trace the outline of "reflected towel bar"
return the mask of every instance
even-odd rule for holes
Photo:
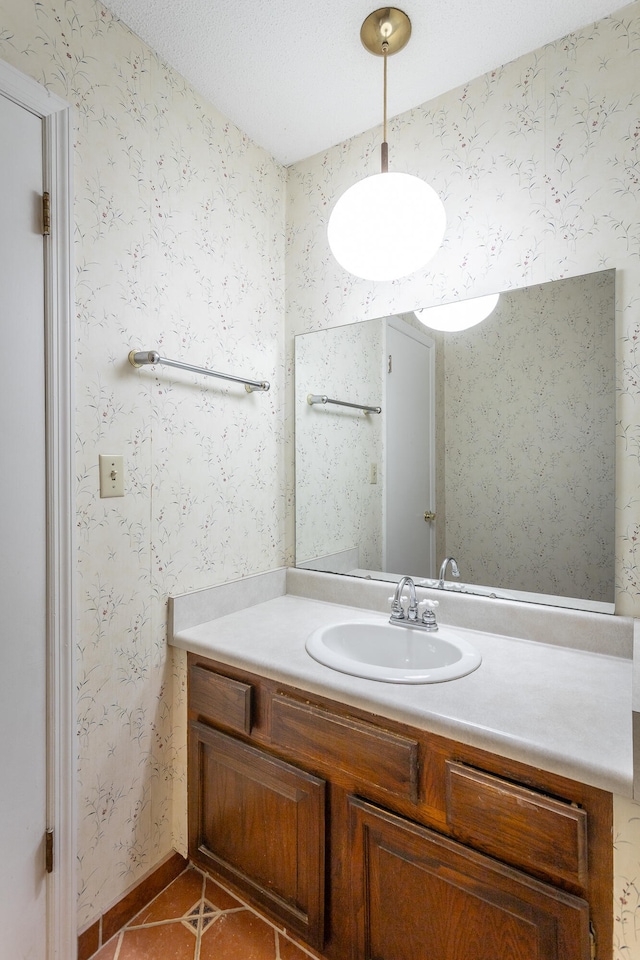
[[[379,414],[381,413],[381,406],[369,406],[333,399],[331,399],[324,395],[317,395],[309,394],[307,397],[307,404],[312,405],[320,403],[325,404],[332,404],[346,407],[355,408],[361,410],[366,414],[372,413]]]
[[[160,356],[156,350],[142,351],[131,350],[128,356],[129,361],[135,368],[151,364],[161,364],[183,369],[190,372],[243,384],[247,392],[260,391],[268,391],[270,387],[269,381],[257,381],[222,373],[183,362],[169,359]]]

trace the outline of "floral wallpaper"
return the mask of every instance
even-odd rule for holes
[[[637,960],[640,956],[640,803],[614,796],[614,960]]]
[[[425,176],[443,196],[449,219],[444,245],[428,268],[403,281],[378,285],[349,278],[332,260],[326,242],[326,221],[334,199],[356,179],[377,169],[379,130],[370,131],[285,171],[207,103],[96,0],[0,0],[0,57],[71,102],[74,122],[78,562],[79,928],[93,920],[171,849],[186,847],[184,662],[166,646],[166,596],[279,566],[293,557],[293,335],[438,302],[615,267],[618,291],[617,344],[618,349],[616,594],[618,613],[640,614],[638,572],[640,432],[640,218],[637,201],[640,178],[640,92],[632,81],[640,68],[640,3],[530,54],[391,121],[391,167]],[[640,866],[636,805],[616,797],[616,959],[640,960],[634,892]],[[159,348],[167,356],[271,381],[269,394],[255,394],[166,368],[133,370],[125,360],[131,348]],[[122,499],[98,498],[98,454],[125,454],[127,495]]]
[[[365,324],[354,324],[297,337],[295,346],[296,520],[296,562],[301,563],[355,548],[359,552],[355,567],[382,570],[383,416],[334,405],[308,404],[307,395],[312,394],[378,407],[382,402],[382,321]],[[319,569],[334,569],[333,565],[320,562]],[[372,464],[376,470],[376,483],[371,482]]]
[[[293,335],[370,318],[408,312],[416,307],[615,268],[617,295],[616,338],[617,364],[616,457],[616,609],[619,614],[640,616],[640,498],[640,239],[640,90],[634,80],[640,71],[640,3],[636,2],[607,18],[522,57],[392,120],[389,127],[390,168],[424,177],[441,194],[449,222],[441,250],[426,268],[398,282],[376,284],[349,276],[333,260],[326,241],[326,225],[334,200],[359,178],[379,171],[380,129],[369,131],[288,169],[288,204],[286,329],[287,369],[292,367]],[[634,898],[640,872],[640,842],[636,805],[616,797],[615,906],[616,959],[640,960],[640,905]],[[288,437],[293,416],[293,389],[287,392]],[[288,476],[293,483],[293,447],[289,439]],[[288,540],[293,541],[293,515],[288,514]]]
[[[620,13],[536,51],[392,120],[389,136],[391,167],[423,176],[438,190],[447,208],[448,226],[442,248],[428,266],[410,277],[390,283],[372,283],[349,276],[333,261],[326,239],[326,224],[333,202],[353,181],[378,170],[380,130],[369,131],[288,169],[287,312],[287,350],[292,350],[290,336],[315,329],[396,313],[453,299],[526,286],[613,267],[617,268],[618,311],[617,472],[619,510],[616,547],[616,593],[618,613],[633,614],[640,611],[640,586],[637,580],[636,544],[640,525],[640,506],[636,503],[640,441],[637,344],[640,325],[637,304],[640,291],[640,233],[637,198],[640,157],[639,94],[630,80],[640,59],[638,4],[632,4]]]
[[[502,295],[494,312],[482,323],[462,333],[440,338],[445,368],[445,466],[446,533],[445,554],[460,558],[462,578],[470,582],[544,594],[613,602],[614,541],[615,373],[614,340],[614,271],[603,271],[576,278],[536,285]]]
[[[185,852],[186,821],[184,664],[166,645],[166,596],[280,566],[284,561],[283,358],[285,170],[200,97],[95,0],[0,0],[0,56],[68,100],[73,107],[77,366],[78,719],[79,929],[95,918],[174,847]],[[159,349],[163,356],[271,382],[270,392],[249,394],[242,388],[163,367],[134,370],[126,360],[130,349]],[[99,500],[98,455],[125,454],[125,498]]]

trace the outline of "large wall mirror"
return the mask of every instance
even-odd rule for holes
[[[613,612],[614,594],[615,319],[614,269],[502,293],[492,314],[476,326],[456,333],[439,333],[418,322],[425,310],[317,331],[295,337],[296,564],[307,568],[389,580],[408,574],[427,585],[437,586],[442,559],[451,556],[457,559],[461,581],[445,580],[449,589]]]

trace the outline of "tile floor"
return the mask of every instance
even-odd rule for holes
[[[222,887],[193,867],[189,867],[93,956],[92,960],[311,960],[315,960],[315,955],[302,949],[276,928]]]

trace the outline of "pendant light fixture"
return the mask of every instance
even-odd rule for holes
[[[381,147],[381,173],[370,176],[356,183],[341,196],[333,208],[328,225],[328,242],[335,258],[345,270],[364,279],[376,281],[391,281],[410,274],[421,268],[434,256],[442,242],[446,225],[445,209],[436,192],[424,181],[410,174],[388,171],[387,116],[387,61],[389,56],[403,49],[411,36],[411,24],[407,15],[399,9],[390,7],[376,10],[365,19],[360,30],[361,40],[368,51],[384,58],[383,141]]]

